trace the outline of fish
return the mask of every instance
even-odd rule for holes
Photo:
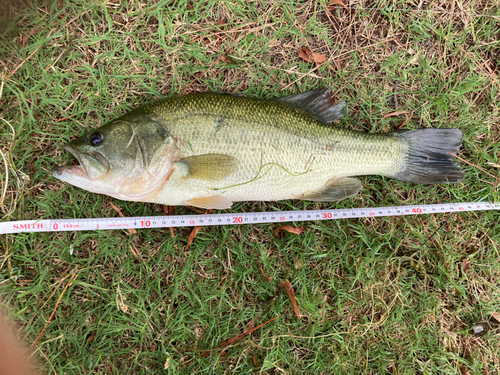
[[[53,167],[52,174],[55,178],[91,192],[108,195],[121,200],[157,203],[167,205],[186,205],[209,209],[229,209],[234,202],[296,200],[319,202],[333,202],[358,194],[363,186],[357,176],[379,175],[409,183],[426,184],[455,183],[463,180],[464,174],[454,159],[462,144],[462,131],[456,128],[428,128],[399,130],[383,133],[369,133],[336,126],[332,124],[347,113],[345,101],[335,103],[328,87],[269,100],[222,93],[199,93],[172,97],[141,106],[66,144],[63,148],[77,158],[78,164]]]

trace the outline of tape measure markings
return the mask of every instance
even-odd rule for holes
[[[495,210],[500,210],[500,205],[486,202],[462,202],[464,203],[418,205],[387,207],[294,211],[266,212],[238,213],[225,213],[205,215],[187,215],[107,218],[77,219],[53,219],[35,220],[0,222],[0,234],[31,232],[48,232],[105,230],[151,228],[183,227],[274,223],[298,221],[334,220],[338,219],[395,216],[440,213]]]

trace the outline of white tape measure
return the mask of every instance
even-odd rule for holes
[[[28,232],[47,232],[126,229],[139,228],[156,228],[231,225],[265,223],[278,223],[296,221],[332,220],[341,219],[425,214],[493,210],[500,210],[500,204],[484,202],[469,202],[465,203],[455,203],[369,208],[339,209],[300,211],[261,212],[243,213],[224,213],[204,215],[189,215],[105,218],[79,219],[55,219],[0,222],[0,234]]]

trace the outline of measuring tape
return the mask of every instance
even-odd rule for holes
[[[339,209],[322,210],[241,213],[226,213],[203,215],[151,216],[143,217],[129,217],[78,219],[55,219],[35,220],[0,222],[0,234],[28,232],[48,232],[125,229],[207,226],[252,224],[263,223],[278,223],[296,221],[333,220],[338,219],[376,217],[425,214],[493,210],[500,210],[500,204],[484,202],[469,202],[465,203],[419,205],[369,208]]]

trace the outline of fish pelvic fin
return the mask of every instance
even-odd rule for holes
[[[455,183],[463,180],[464,174],[460,169],[460,166],[453,160],[460,149],[462,142],[462,130],[454,128],[444,129],[425,128],[427,129],[405,130],[399,130],[394,133],[407,149],[405,156],[405,160],[401,165],[400,170],[395,172],[391,177],[401,181],[423,184],[450,183]]]
[[[229,209],[232,205],[232,201],[225,197],[220,195],[211,195],[213,196],[200,197],[196,198],[192,198],[186,201],[185,204],[201,208],[208,209]]]
[[[321,202],[337,201],[350,196],[356,195],[360,191],[361,187],[361,181],[357,179],[353,178],[332,178],[327,182],[326,186],[316,191],[309,192],[299,197],[300,199]]]
[[[324,124],[327,124],[337,120],[347,114],[346,103],[342,101],[334,104],[333,98],[329,95],[330,87],[322,88],[307,92],[295,94],[280,98],[279,101],[285,102],[293,106],[311,113]]]

